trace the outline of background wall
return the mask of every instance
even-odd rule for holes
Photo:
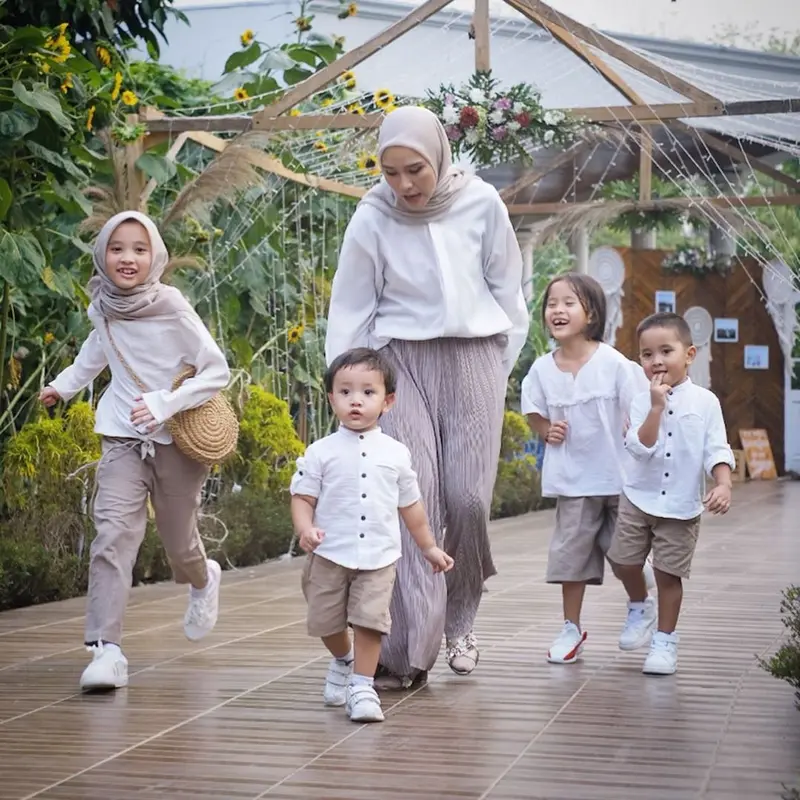
[[[636,251],[620,248],[626,264],[623,304],[623,325],[617,332],[616,347],[628,357],[639,360],[634,330],[642,319],[655,311],[655,294],[659,289],[676,291],[677,313],[682,314],[689,308],[696,305],[706,308],[713,318],[735,318],[739,320],[739,342],[727,344],[711,342],[711,390],[720,398],[728,429],[729,440],[733,448],[741,448],[738,430],[750,428],[762,428],[767,430],[779,475],[784,472],[784,365],[776,331],[761,297],[761,268],[755,260],[745,259],[726,276],[713,274],[700,278],[687,274],[672,274],[664,271],[661,265],[667,253],[660,251]],[[744,370],[744,348],[746,344],[769,346],[769,370]],[[759,284],[754,287],[747,273]]]

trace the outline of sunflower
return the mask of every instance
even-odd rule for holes
[[[233,94],[234,98],[237,102],[242,102],[247,101],[250,97],[248,92],[244,87],[240,87],[235,90]]]
[[[364,154],[357,160],[357,165],[359,169],[366,172],[371,175],[377,175],[380,171],[377,157],[373,154]]]
[[[301,115],[301,111],[300,110],[296,108],[292,108],[287,114],[291,117],[297,117]]]
[[[127,90],[122,93],[121,99],[124,105],[129,106],[134,106],[138,104],[139,100],[137,96],[132,90]]]
[[[246,29],[240,36],[240,40],[242,47],[246,48],[253,42],[255,34],[252,29]]]
[[[60,89],[63,94],[66,94],[68,90],[74,88],[72,74],[67,72],[60,86]]]
[[[49,331],[45,333],[44,338],[44,345],[48,345],[52,344],[55,340],[55,336],[51,331],[50,333]]]
[[[356,89],[356,77],[353,71],[348,70],[340,75],[340,80],[346,89],[351,90]]]
[[[115,101],[119,98],[123,77],[120,72],[116,72],[114,79],[114,82],[111,94],[111,100]]]
[[[99,60],[104,67],[109,67],[111,63],[111,55],[108,49],[102,46],[96,46],[96,54]]]
[[[96,110],[96,108],[93,104],[89,109],[87,113],[86,124],[86,130],[91,131],[93,127],[93,123]]]
[[[352,2],[347,5],[346,11],[347,9],[347,16],[351,17],[356,15],[358,11],[358,5],[354,2]]]
[[[344,36],[334,36],[333,39],[334,46],[337,48],[343,48],[346,40]]]
[[[365,115],[365,109],[358,103],[353,103],[347,106],[347,112],[352,113],[359,115]]]
[[[329,97],[324,99],[323,99],[320,104],[321,107],[330,107],[333,103],[333,99]]]
[[[385,109],[394,104],[394,95],[387,89],[379,89],[374,94],[373,99],[376,106],[381,109]]]
[[[46,49],[56,52],[56,56],[55,54],[52,59],[58,63],[64,63],[69,57],[71,53],[71,46],[65,36],[62,34],[55,39],[50,38],[46,40],[45,45]]]
[[[301,16],[294,20],[294,24],[299,32],[308,32],[311,28],[311,19],[307,17]]]
[[[319,140],[314,143],[313,148],[321,152],[326,152],[328,149],[327,144],[323,141]]]
[[[287,334],[287,339],[290,344],[297,343],[301,338],[304,332],[304,326],[301,324],[290,328]]]

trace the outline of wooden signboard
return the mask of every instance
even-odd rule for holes
[[[739,430],[741,443],[744,450],[748,473],[753,480],[777,480],[777,472],[770,443],[766,430],[762,429]]]

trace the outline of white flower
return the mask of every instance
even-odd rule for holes
[[[453,124],[459,121],[459,113],[457,109],[452,105],[445,105],[443,109],[442,116],[443,120],[445,124]]]
[[[478,88],[472,88],[469,92],[469,98],[472,103],[480,104],[486,102],[486,96],[484,91]]]
[[[514,133],[518,131],[521,127],[519,123],[515,121],[511,121],[506,126],[509,132]]]
[[[554,113],[550,111],[546,111],[543,117],[543,120],[546,125],[552,125],[556,124],[555,119]]]
[[[497,125],[501,124],[504,120],[504,114],[502,110],[495,110],[489,115],[489,119],[493,124]]]
[[[475,127],[467,131],[465,138],[467,144],[476,144],[480,140],[481,136],[480,132]]]
[[[553,140],[556,134],[551,130],[547,130],[544,134],[543,139],[545,144],[550,144]]]
[[[551,124],[557,125],[561,123],[565,120],[565,114],[561,111],[557,110],[552,112],[551,112],[553,123]]]
[[[514,114],[518,114],[522,113],[525,109],[525,107],[522,103],[518,102],[517,102],[513,104],[512,110]]]

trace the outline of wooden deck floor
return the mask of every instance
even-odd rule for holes
[[[401,696],[385,695],[386,723],[370,726],[354,726],[340,710],[322,708],[320,693],[327,660],[319,644],[306,636],[298,560],[225,575],[219,626],[205,641],[192,646],[180,633],[185,594],[169,584],[142,588],[133,592],[125,642],[131,670],[131,686],[111,696],[79,696],[75,687],[86,658],[82,645],[82,599],[0,614],[0,799],[49,798],[62,800],[158,798],[378,800],[451,798],[505,800],[607,800],[780,799],[782,782],[794,785],[800,774],[800,719],[790,687],[763,673],[754,657],[773,652],[782,632],[777,609],[780,589],[800,577],[800,483],[737,486],[734,510],[724,519],[705,520],[692,580],[687,584],[678,675],[671,678],[644,677],[640,672],[643,653],[620,653],[615,644],[624,611],[622,590],[614,581],[589,592],[585,623],[589,636],[583,662],[569,667],[547,665],[543,655],[560,622],[559,591],[542,583],[551,513],[495,524],[492,536],[500,574],[489,582],[477,625],[482,661],[471,678],[458,678],[441,662],[427,687]]]

